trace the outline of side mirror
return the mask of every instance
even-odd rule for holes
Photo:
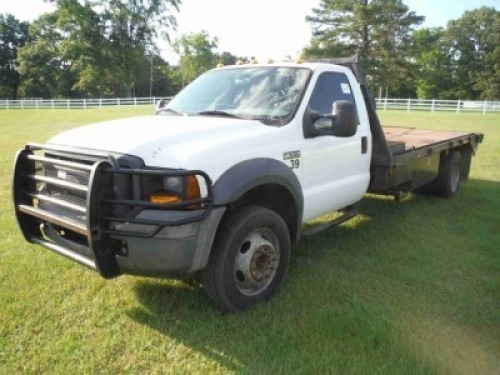
[[[358,121],[356,110],[354,104],[350,101],[341,100],[333,102],[332,114],[323,114],[308,107],[304,114],[304,134],[305,138],[310,138],[318,136],[331,135],[338,137],[350,137],[356,134],[357,131]]]
[[[317,127],[318,120],[325,118],[320,112],[313,110],[308,106],[304,112],[303,123],[303,130],[305,139],[311,138],[323,135],[331,134],[331,125],[326,131]]]
[[[337,137],[350,137],[356,134],[357,131],[358,121],[356,110],[354,104],[350,101],[344,100],[340,100],[333,103],[333,115],[334,117],[332,127],[332,134]]]
[[[157,114],[168,104],[169,100],[165,99],[161,99],[156,103],[155,110],[155,114]]]

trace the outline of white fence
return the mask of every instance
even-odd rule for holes
[[[154,105],[159,98],[152,97],[150,98],[113,98],[91,99],[48,99],[50,100],[40,99],[4,100],[0,100],[0,110],[3,109],[9,110],[14,109],[84,109],[110,107],[126,107],[144,105]]]
[[[11,100],[0,100],[0,110],[4,109],[8,110],[13,109],[84,109],[110,107],[126,107],[144,105],[154,105],[159,98],[152,97],[148,98],[134,98],[90,99],[33,99]],[[453,111],[458,113],[463,112],[481,112],[485,114],[489,112],[500,112],[500,101],[478,101],[444,100],[398,99],[386,98],[376,98],[377,110],[400,110],[413,111],[417,110],[426,111]]]
[[[399,110],[414,111],[418,110],[435,112],[436,111],[453,111],[457,113],[466,112],[481,112],[485,114],[489,112],[500,112],[500,101],[474,101],[452,100],[441,100],[403,99],[377,98],[376,101],[378,110]]]

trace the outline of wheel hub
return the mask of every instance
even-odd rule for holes
[[[275,244],[277,242],[274,236],[264,230],[255,230],[243,240],[235,259],[234,273],[236,285],[241,292],[248,295],[258,294],[262,291],[270,284],[274,277],[279,263],[279,253]]]
[[[267,278],[271,275],[273,263],[276,259],[275,249],[271,246],[267,244],[263,244],[254,253],[250,262],[250,275],[254,281],[259,282]]]

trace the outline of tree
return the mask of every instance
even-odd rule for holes
[[[137,80],[143,69],[144,57],[155,48],[154,41],[156,37],[168,38],[168,32],[176,26],[175,18],[172,14],[172,10],[177,11],[181,0],[48,0],[56,6],[55,12],[57,31],[63,39],[60,48],[61,58],[70,62],[70,69],[79,77],[73,89],[89,96],[116,95],[130,96]]]
[[[392,94],[408,95],[413,93],[408,89],[413,81],[412,68],[410,58],[410,34],[413,28],[424,21],[424,17],[417,15],[412,11],[400,0],[321,0],[319,7],[312,10],[313,14],[305,18],[313,26],[313,37],[310,45],[304,51],[305,57],[327,57],[351,55],[359,50],[363,59],[363,65],[373,87],[384,88],[387,94],[390,87]]]
[[[231,53],[226,51],[223,52],[219,54],[216,54],[216,59],[218,63],[225,65],[233,65],[241,58],[239,58]]]
[[[217,38],[211,39],[206,31],[202,31],[198,33],[192,33],[188,35],[183,34],[174,42],[173,46],[174,50],[180,57],[179,67],[182,75],[183,85],[187,84],[206,71],[215,67],[217,59],[217,55],[214,51],[217,47]]]
[[[21,81],[21,77],[18,71],[18,50],[28,41],[28,35],[29,23],[17,20],[13,15],[9,14],[4,15],[0,14],[0,97],[4,97],[8,98],[17,99],[18,91]]]
[[[134,91],[136,96],[143,97],[150,97],[148,96],[160,97],[173,96],[181,89],[181,82],[180,77],[177,79],[174,74],[175,68],[171,67],[169,63],[156,53],[144,57],[144,59],[141,72],[135,84]]]
[[[452,59],[457,90],[459,97],[474,100],[481,98],[491,100],[500,99],[500,12],[491,7],[482,7],[475,10],[465,12],[462,18],[448,22],[446,35],[451,47]]]
[[[103,18],[107,28],[106,32],[110,42],[111,59],[117,70],[117,74],[124,87],[124,93],[128,96],[136,78],[140,73],[143,55],[154,49],[154,38],[159,36],[169,39],[169,30],[176,27],[176,19],[172,14],[171,10],[179,11],[180,0],[96,0],[104,9]]]
[[[46,13],[34,22],[30,27],[29,33],[31,41],[19,50],[19,72],[23,77],[22,83],[20,89],[22,95],[30,97],[42,97],[46,98],[57,97],[71,97],[76,78],[74,74],[70,71],[71,66],[69,61],[65,60],[61,52],[61,45],[64,38],[56,27],[57,13]]]
[[[415,30],[412,35],[412,43],[413,57],[415,61],[417,94],[418,98],[425,99],[458,99],[454,89],[455,83],[449,42],[446,39],[446,31],[442,28],[422,28],[424,29]]]
[[[64,38],[61,40],[60,51],[62,58],[71,62],[70,70],[78,77],[72,89],[80,92],[86,96],[97,96],[102,97],[106,89],[106,82],[112,74],[109,62],[109,46],[105,36],[105,27],[101,17],[98,12],[94,11],[89,2],[81,3],[77,0],[66,0],[58,3],[58,8],[56,14],[57,19],[56,26]]]

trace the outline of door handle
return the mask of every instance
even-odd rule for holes
[[[361,152],[362,154],[366,154],[368,149],[368,141],[367,136],[363,136],[362,138],[361,136]]]

